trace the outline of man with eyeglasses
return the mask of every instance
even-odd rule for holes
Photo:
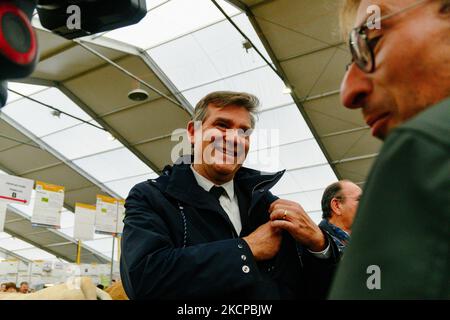
[[[342,103],[349,108],[360,108],[373,135],[385,141],[384,145],[366,183],[353,228],[352,239],[337,273],[330,297],[334,299],[450,299],[450,289],[450,98],[450,0],[373,0],[346,0],[343,9],[343,25],[351,19],[354,27],[350,32],[349,43],[353,59],[346,72],[341,89]],[[376,4],[381,10],[381,17],[375,20],[381,28],[375,28],[377,23],[367,23],[372,13],[368,8]]]

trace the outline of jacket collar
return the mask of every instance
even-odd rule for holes
[[[190,162],[186,163],[185,158],[181,158],[174,166],[166,166],[163,171],[162,176],[154,181],[156,186],[163,192],[175,199],[198,208],[212,209],[210,208],[218,202],[209,193],[199,186],[190,167]],[[275,173],[265,173],[252,169],[241,167],[237,172],[234,178],[234,182],[236,183],[242,193],[251,200],[250,205],[250,211],[263,195],[275,185],[281,178],[285,170]]]
[[[194,169],[192,165],[191,164],[190,168],[193,173],[195,178],[197,182],[204,190],[208,191],[212,190],[210,189],[216,185],[201,175]],[[230,181],[225,183],[221,185],[220,185],[225,191],[229,198],[229,199],[233,199],[235,195],[234,186],[234,181],[232,180]]]

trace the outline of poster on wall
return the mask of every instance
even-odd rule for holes
[[[52,275],[56,277],[61,277],[65,275],[65,268],[63,263],[61,262],[54,262],[53,265]]]
[[[7,203],[14,203],[18,204],[29,205],[33,188],[34,182],[33,180],[23,178],[4,174],[0,174],[0,202]]]
[[[64,187],[45,183],[37,180],[36,185],[36,193],[33,212],[31,220],[33,226],[39,226],[58,229],[60,228],[61,212],[64,201]]]
[[[34,274],[41,275],[43,272],[43,267],[44,261],[33,261],[32,264],[31,269],[31,273]]]
[[[18,270],[19,262],[16,260],[6,260],[0,262],[0,274],[2,275],[13,274],[17,274]]]
[[[119,207],[123,206],[124,202],[123,200],[105,196],[101,195],[97,195],[97,199],[95,221],[95,233],[112,235],[116,236],[118,232],[118,228],[119,212],[120,211]]]
[[[94,240],[94,232],[96,212],[96,207],[92,205],[89,205],[81,203],[76,203],[75,210],[74,233],[74,238],[83,241]]]

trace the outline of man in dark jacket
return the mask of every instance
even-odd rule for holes
[[[258,102],[256,97],[245,93],[225,92],[216,92],[207,96],[197,104],[193,119],[188,125],[188,134],[194,149],[194,160],[191,165],[191,157],[185,157],[176,165],[166,167],[159,178],[138,184],[131,191],[126,201],[126,214],[122,245],[121,274],[126,293],[132,299],[270,299],[325,298],[338,254],[336,246],[305,213],[299,205],[288,213],[304,216],[304,229],[302,241],[297,242],[288,234],[272,226],[269,217],[272,210],[284,210],[286,219],[288,211],[269,191],[280,179],[284,173],[267,174],[241,167],[249,148],[249,130],[254,128],[255,120],[254,115]]]
[[[372,129],[373,135],[386,141],[369,175],[353,227],[352,238],[337,272],[331,295],[335,299],[450,299],[450,140],[450,1],[384,0],[369,1],[346,0],[344,13],[356,28],[352,31],[349,43],[353,54],[353,62],[349,67],[342,84],[341,95],[343,104],[349,108],[360,108],[367,123]],[[367,27],[367,13],[375,4],[383,10],[379,21],[381,29]]]

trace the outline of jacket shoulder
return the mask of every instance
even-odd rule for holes
[[[158,199],[160,200],[164,190],[158,182],[159,177],[158,179],[151,179],[141,182],[137,184],[131,189],[125,202],[125,206],[128,207],[132,204],[136,204],[142,201],[148,205],[154,206],[159,202]]]
[[[442,102],[420,113],[415,117],[397,129],[399,133],[403,132],[407,132],[419,134],[447,147],[450,147],[450,99],[447,99]]]
[[[134,191],[147,193],[148,192],[154,192],[155,188],[161,191],[164,191],[167,186],[169,178],[168,176],[160,176],[157,178],[153,179],[149,179],[145,181],[143,181],[137,184],[131,189],[130,194]]]

